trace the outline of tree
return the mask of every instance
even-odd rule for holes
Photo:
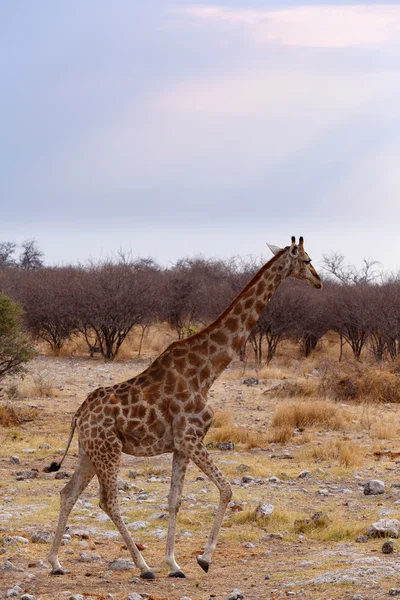
[[[40,249],[36,241],[32,239],[33,240],[26,240],[21,244],[22,248],[19,258],[19,266],[24,269],[35,269],[39,268],[43,266],[43,258],[44,254]]]
[[[370,331],[370,325],[368,317],[368,301],[367,297],[368,285],[364,284],[344,284],[333,288],[330,300],[330,309],[328,317],[330,328],[339,334],[342,346],[342,339],[349,344],[356,359],[360,360],[361,353],[368,338]]]
[[[370,257],[366,258],[364,257],[362,261],[362,265],[360,269],[349,263],[345,263],[345,258],[343,254],[334,251],[329,254],[323,255],[322,269],[328,276],[332,276],[340,281],[341,283],[348,284],[352,283],[367,284],[374,282],[381,278],[382,274],[382,269],[380,263],[374,260]]]
[[[72,267],[54,267],[50,268],[36,269],[21,272],[21,280],[18,286],[18,296],[26,310],[25,321],[27,326],[32,335],[47,342],[55,353],[59,353],[62,347],[71,336],[78,331],[78,320],[74,304],[74,290],[76,289],[77,269]]]
[[[6,294],[0,293],[0,379],[7,375],[22,373],[25,363],[29,361],[34,355],[33,349],[21,331],[21,316],[23,311],[20,305],[9,298]]]
[[[4,241],[6,242],[0,242],[0,269],[7,268],[13,266],[17,263],[15,261],[14,254],[16,247],[16,242]]]
[[[122,260],[121,256],[117,262],[108,259],[102,263],[90,263],[88,267],[80,270],[80,281],[76,291],[74,303],[79,329],[84,335],[89,346],[93,343],[92,337],[95,339],[102,355],[107,360],[114,360],[122,344],[134,326],[148,321],[150,313],[155,313],[155,302],[159,288],[157,277],[158,269],[153,263],[149,264],[143,260],[132,261],[126,258]]]

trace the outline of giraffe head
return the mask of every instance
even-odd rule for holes
[[[290,276],[306,282],[318,289],[322,288],[322,283],[320,278],[311,263],[311,259],[304,249],[304,241],[302,236],[299,239],[298,245],[294,236],[291,237],[291,245],[283,249],[287,254],[287,260],[289,260],[291,265],[290,272]],[[269,248],[276,255],[283,250],[279,247],[268,244]]]

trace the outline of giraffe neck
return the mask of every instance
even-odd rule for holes
[[[206,338],[209,346],[208,351],[209,364],[211,373],[209,379],[210,386],[242,348],[256,322],[281,282],[290,275],[291,262],[288,258],[288,249],[285,248],[275,256],[256,273],[247,285],[222,314],[199,335]]]

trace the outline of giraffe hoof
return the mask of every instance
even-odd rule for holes
[[[186,578],[186,576],[184,572],[180,570],[176,570],[178,571],[170,572],[168,575],[168,577],[181,578]]]
[[[60,568],[55,569],[51,570],[50,574],[53,575],[63,575],[67,572],[66,571]]]
[[[197,562],[200,567],[207,573],[209,569],[210,563],[199,556],[197,558]]]
[[[150,570],[143,572],[140,574],[140,578],[148,580],[154,580],[155,578],[155,577],[154,573]]]

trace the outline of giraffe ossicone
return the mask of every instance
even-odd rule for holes
[[[204,571],[208,571],[223,517],[232,495],[230,483],[213,462],[202,441],[213,422],[213,411],[207,403],[207,394],[210,387],[225,368],[239,352],[266,304],[270,299],[282,280],[290,276],[307,282],[317,289],[323,286],[303,245],[303,237],[297,245],[293,236],[291,244],[282,249],[275,246],[270,247],[275,256],[258,271],[240,293],[213,323],[191,337],[174,342],[143,372],[129,380],[109,387],[100,387],[89,394],[74,416],[65,453],[59,463],[52,463],[45,471],[50,472],[59,469],[67,453],[76,427],[79,437],[79,452],[77,466],[71,479],[60,492],[61,501],[59,519],[49,556],[53,574],[64,574],[58,558],[58,553],[69,514],[80,495],[96,474],[100,488],[100,506],[113,521],[120,533],[143,579],[154,579],[154,575],[135,544],[120,514],[117,496],[117,477],[122,453],[138,456],[152,456],[168,452],[173,453],[171,483],[169,497],[169,519],[165,558],[171,577],[186,577],[175,559],[174,550],[176,524],[187,466],[191,459],[219,489],[220,500],[203,554],[196,559]]]

